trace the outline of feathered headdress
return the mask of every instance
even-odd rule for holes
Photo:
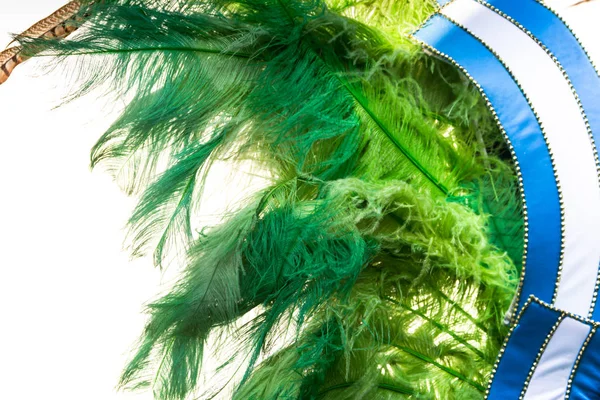
[[[157,399],[179,400],[196,390],[205,398],[213,398],[234,381],[233,399],[483,399],[499,353],[526,297],[517,298],[509,311],[521,279],[526,233],[522,164],[514,164],[515,146],[506,142],[507,130],[477,82],[447,58],[427,33],[433,19],[416,36],[430,51],[408,35],[440,7],[431,0],[401,2],[393,0],[109,0],[74,1],[17,37],[18,45],[0,53],[0,84],[21,61],[38,54],[54,55],[58,63],[77,55],[80,84],[74,98],[108,82],[130,102],[92,150],[91,164],[105,167],[127,192],[141,199],[130,220],[132,254],[153,254],[156,266],[166,266],[173,258],[185,264],[181,278],[169,293],[148,305],[149,320],[136,350],[121,376],[121,386],[131,388],[151,387]],[[263,178],[261,189],[251,190],[214,226],[201,226],[196,219],[207,177],[223,159]],[[220,362],[211,386],[198,387],[203,364]]]

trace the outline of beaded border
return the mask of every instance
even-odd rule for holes
[[[531,303],[537,300],[532,294],[528,299],[518,313],[515,315],[514,320],[507,335],[506,336],[502,345],[500,349],[499,354],[493,367],[489,379],[484,398],[484,400],[487,400],[489,396],[491,391],[491,387],[493,382],[500,362],[505,352],[508,345],[510,339],[525,312],[528,308]]]
[[[551,304],[547,303],[533,295],[530,295],[527,301],[532,300],[529,302],[534,302],[543,307],[547,309],[558,313],[563,314],[567,317],[587,325],[598,330],[600,327],[600,321],[596,321],[589,318],[578,315],[568,311],[563,310]]]
[[[554,306],[544,302],[535,296],[531,294],[521,309],[517,314],[515,320],[508,333],[500,350],[499,356],[490,376],[487,389],[485,395],[485,399],[488,399],[490,392],[492,383],[500,361],[507,347],[509,341],[526,310],[532,303],[536,303],[546,309],[556,312],[560,314],[559,318],[547,336],[541,349],[538,353],[536,360],[532,366],[524,387],[518,400],[523,399],[534,371],[546,347],[553,335],[559,324],[567,317],[590,326],[592,329],[580,351],[570,376],[567,389],[570,393],[570,387],[572,383],[572,378],[575,373],[585,348],[593,336],[592,332],[597,331],[600,327],[600,323],[592,320],[572,313],[567,311],[561,310]],[[568,392],[565,399],[568,400]]]
[[[448,55],[439,51],[430,45],[410,34],[410,37],[432,53],[446,60],[463,72],[466,76],[477,88],[484,99],[508,146],[514,163],[517,174],[522,202],[524,218],[524,245],[522,269],[520,280],[514,300],[510,319],[512,323],[510,330],[500,350],[499,355],[493,367],[484,398],[488,398],[496,371],[507,346],[510,336],[522,314],[532,298],[541,303],[539,299],[532,295],[519,311],[517,305],[521,297],[526,270],[526,262],[528,251],[528,216],[526,200],[524,193],[521,169],[512,144],[503,126],[498,117],[494,107],[481,86],[458,62]],[[445,15],[441,14],[442,9],[457,1],[453,0],[437,8],[437,12],[431,16],[420,25],[415,32],[423,28],[435,15],[439,14],[471,35],[480,42],[497,58],[513,79],[529,105],[540,127],[545,142],[548,149],[558,192],[561,217],[561,248],[559,262],[559,272],[562,266],[564,254],[564,212],[565,212],[560,183],[558,179],[553,155],[548,143],[545,131],[531,102],[512,72],[498,54],[483,41],[462,25]],[[530,374],[531,376],[536,365],[536,361]],[[566,315],[571,314],[560,310]],[[529,376],[527,383],[531,380]]]
[[[592,320],[567,311],[562,310],[550,304],[544,302],[531,294],[519,315],[519,321],[525,309],[533,302],[549,310],[560,313],[559,319],[547,336],[535,362],[534,363],[520,397],[519,400],[523,399],[534,371],[544,351],[558,326],[565,318],[569,318],[592,327],[579,352],[570,374],[565,392],[565,400],[570,398],[573,380],[578,368],[583,355],[593,337],[600,327],[600,322]],[[518,322],[518,319],[511,329],[505,341],[506,344]],[[486,400],[489,394],[490,393],[486,393]],[[492,380],[489,381],[491,385]]]
[[[592,326],[591,330],[578,354],[570,375],[565,393],[565,400],[570,398],[572,383],[582,357],[591,339],[597,331],[598,323],[589,320],[592,316],[597,302],[600,285],[600,268],[597,273],[596,284],[586,319],[572,313],[557,309],[541,301],[534,296],[530,297],[521,311],[525,309],[531,302],[535,301],[546,308],[560,312],[561,316],[548,335],[531,368],[519,399],[523,399],[538,363],[554,333],[564,318],[569,317]],[[577,103],[581,115],[585,124],[595,160],[598,182],[600,187],[600,164],[597,147],[588,118],[579,96],[568,74],[558,59],[541,40],[536,37],[528,30],[514,19],[484,0],[473,0],[490,9],[506,19],[526,34],[543,49],[559,69],[566,81]],[[564,251],[564,209],[560,187],[555,171],[561,207],[561,233],[563,240],[561,246],[560,263],[552,303],[555,303],[558,293],[558,289],[562,275]],[[508,344],[509,339],[523,313],[519,312],[515,319],[516,308],[512,314],[513,325],[501,349],[491,375],[485,397],[488,398],[495,373]],[[589,54],[577,36],[564,19],[551,8],[539,1],[534,0],[548,9],[564,24],[582,49],[599,78],[600,74]],[[503,65],[514,79],[513,74],[500,57],[479,38],[459,23],[445,15],[443,16],[469,33],[485,45]],[[515,301],[522,295],[522,279],[516,296]],[[453,0],[438,9],[438,13],[441,13],[442,9],[455,1]],[[530,102],[519,84],[515,79],[519,88],[531,106]],[[519,169],[517,164],[520,185],[522,183]],[[540,123],[545,140],[545,133]],[[554,161],[551,153],[554,171]],[[526,247],[524,253],[524,260],[526,255]],[[523,268],[523,277],[525,273],[525,268]],[[509,142],[510,147],[512,152],[512,146]],[[527,225],[527,218],[524,219]],[[537,115],[533,109],[537,120]],[[526,209],[524,205],[524,214]]]
[[[565,392],[564,400],[569,400],[570,398],[573,381],[578,369],[581,360],[591,340],[595,334],[597,330],[597,326],[593,326],[585,340],[579,352],[570,374]]]
[[[510,314],[510,319],[509,323],[514,320],[518,311],[518,304],[524,280],[528,250],[529,227],[527,205],[523,185],[523,181],[521,169],[514,147],[503,126],[492,103],[483,89],[479,84],[469,73],[465,68],[448,55],[439,51],[432,46],[415,37],[413,34],[422,29],[436,15],[440,14],[443,8],[451,4],[456,0],[452,0],[443,5],[439,5],[434,13],[422,23],[417,28],[414,32],[409,34],[409,37],[422,46],[426,52],[445,60],[460,70],[477,89],[484,100],[494,119],[508,147],[516,172],[524,219],[524,244],[522,260],[522,269],[517,289],[510,307],[506,314]],[[550,156],[552,161],[552,154]]]
[[[467,77],[477,88],[483,97],[495,120],[504,138],[508,145],[517,173],[519,188],[522,200],[524,219],[524,244],[522,268],[519,284],[515,295],[514,306],[512,310],[509,310],[510,315],[510,321],[513,321],[518,311],[517,305],[522,295],[522,289],[526,273],[526,263],[528,252],[528,224],[529,226],[527,207],[523,186],[523,180],[520,165],[517,158],[512,144],[502,124],[499,120],[495,109],[483,89],[462,66],[449,56],[439,51],[428,44],[423,42],[411,34],[412,38],[437,55],[447,60],[464,73]],[[565,236],[564,221],[565,210],[560,182],[556,170],[554,155],[550,148],[545,130],[541,121],[529,98],[514,75],[509,67],[490,46],[468,29],[448,16],[441,14],[442,9],[457,1],[453,0],[438,8],[438,13],[437,13],[468,33],[481,43],[484,47],[494,55],[513,79],[529,105],[537,121],[549,153],[559,198],[561,226],[561,240],[558,271],[562,267],[564,256],[564,240]],[[424,23],[419,26],[418,30],[427,24],[436,13],[427,19]]]
[[[598,148],[586,113],[579,96],[568,74],[558,59],[544,43],[536,37],[520,23],[493,5],[484,0],[473,0],[494,12],[503,17],[517,27],[528,36],[535,41],[538,46],[542,48],[555,64],[563,75],[576,101],[582,117],[585,124],[589,139],[592,145],[593,154],[596,165],[597,179],[600,188],[600,161],[598,153]],[[588,317],[591,318],[596,304],[600,287],[600,269],[598,269],[595,287],[588,313]],[[562,262],[559,267],[552,303],[555,303],[557,297],[563,270]],[[584,50],[586,55],[588,53]]]
[[[561,311],[560,315],[548,334],[538,352],[525,381],[521,392],[518,400],[522,400],[525,396],[532,378],[534,374],[538,364],[548,345],[555,333],[558,328],[561,324],[567,317],[567,315]]]
[[[547,46],[534,36],[520,24],[510,17],[483,0],[474,0],[505,18],[519,28],[538,44],[548,55],[559,69],[568,84],[575,99],[585,124],[595,160],[598,182],[600,187],[600,165],[597,148],[587,116],[578,94],[573,85],[570,78],[557,58],[548,48]],[[575,315],[561,310],[555,309],[561,313],[561,316],[547,337],[534,362],[529,373],[520,396],[518,400],[523,400],[532,377],[539,361],[555,331],[567,315],[573,319]],[[569,399],[573,378],[577,370],[584,351],[596,330],[595,326],[586,339],[579,353],[570,375],[566,392],[565,400]],[[587,317],[591,318],[597,301],[600,284],[600,269],[597,274],[596,284]],[[558,293],[558,289],[562,272],[564,252],[564,241],[561,245],[561,251],[559,269],[552,302],[554,305]],[[486,398],[488,397],[494,375],[503,354],[508,344],[508,339],[503,345],[492,375],[490,379],[488,389],[486,392]],[[443,16],[469,33],[483,43],[483,41],[463,26],[445,15]],[[504,66],[514,79],[513,74],[497,54],[487,46]],[[564,212],[561,194],[559,194],[561,201],[561,223],[564,223]],[[560,229],[564,239],[564,224]],[[518,296],[522,296],[520,285]],[[521,87],[515,79],[522,92],[524,92]],[[579,318],[575,318],[583,322],[586,321]],[[525,94],[525,96],[531,107],[531,104]],[[560,185],[557,185],[559,189],[560,193]]]
[[[562,16],[553,8],[541,0],[533,0],[535,1],[555,15],[559,21],[561,21],[575,39],[580,47],[583,51],[594,70],[600,78],[600,73],[595,63],[589,54],[586,48],[581,41],[577,35],[574,31]],[[596,304],[598,292],[600,291],[600,267],[599,269],[596,284],[595,296],[593,300],[593,306],[590,315],[592,314]]]
[[[563,17],[553,8],[542,0],[533,0],[541,5],[554,14],[564,25],[570,32],[576,40],[588,59],[588,60],[600,78],[600,73],[593,60],[590,56],[587,50],[577,35]]]
[[[547,134],[541,121],[530,99],[510,68],[494,49],[493,49],[483,40],[463,25],[446,15],[439,14],[469,34],[483,45],[501,64],[511,77],[523,95],[536,119],[541,131],[549,155],[558,193],[560,211],[561,233],[561,238],[559,258],[557,269],[557,280],[559,280],[564,260],[565,242],[565,209],[563,197],[563,193],[557,171],[554,155],[548,141]],[[522,290],[526,274],[526,261],[525,256],[528,254],[525,247],[524,252],[520,280],[515,297],[514,308],[509,321],[513,320],[519,302],[523,294]],[[525,221],[525,232],[528,232],[528,220],[524,210]],[[519,186],[523,187],[523,180],[521,174],[518,175],[519,182]],[[521,187],[521,194],[525,205],[525,198],[524,191]],[[516,161],[516,156],[513,154],[513,161]],[[449,5],[457,0],[453,0],[446,5]],[[506,140],[508,140],[505,131],[503,130]],[[528,240],[526,240],[524,245],[528,245]]]

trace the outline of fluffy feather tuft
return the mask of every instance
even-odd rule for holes
[[[177,1],[108,0],[90,5],[90,18],[73,40],[23,38],[23,47],[35,55],[38,48],[62,61],[77,55],[82,82],[72,97],[82,96],[108,82],[130,103],[92,149],[92,164],[105,166],[128,193],[141,196],[131,219],[131,249],[134,256],[153,252],[156,265],[165,265],[172,254],[186,256],[186,270],[174,289],[148,306],[150,318],[137,349],[123,374],[120,385],[131,388],[152,387],[158,399],[182,400],[201,383],[202,360],[212,358],[208,339],[218,330],[225,330],[224,344],[213,349],[228,365],[239,361],[242,373],[233,396],[237,399],[423,398],[482,399],[485,383],[506,331],[501,321],[515,290],[522,243],[508,239],[522,234],[522,212],[512,165],[494,121],[475,89],[451,66],[426,56],[400,33],[418,24],[434,6],[433,0],[405,3],[387,0],[227,0]],[[250,160],[269,182],[268,187],[250,196],[218,226],[194,230],[207,174],[220,161]],[[292,333],[282,344],[276,339],[281,330]],[[201,387],[207,398],[213,388]]]

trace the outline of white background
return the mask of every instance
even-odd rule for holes
[[[0,89],[0,399],[15,400],[51,399],[134,400],[152,399],[151,393],[118,393],[115,386],[130,349],[143,328],[145,317],[142,313],[142,305],[165,289],[169,280],[153,267],[150,259],[130,260],[122,247],[125,234],[123,227],[136,201],[122,194],[106,173],[89,170],[89,149],[115,116],[104,102],[90,98],[53,110],[64,93],[64,77],[58,73],[43,74],[33,61],[20,66]],[[63,5],[65,0],[4,0],[0,8],[0,47],[10,41],[9,33],[18,33]],[[578,33],[595,59],[600,61],[600,27],[600,0],[562,11],[564,16]],[[574,1],[551,1],[558,10]],[[214,195],[213,201],[223,202]]]
[[[89,150],[111,118],[94,119],[101,115],[90,98],[53,111],[63,93],[64,77],[56,72],[44,77],[36,62],[28,62],[17,68],[9,80],[0,87],[0,260],[0,399],[13,400],[56,399],[140,399],[152,399],[151,393],[116,393],[115,386],[130,349],[143,328],[145,317],[142,313],[142,305],[157,294],[161,277],[150,261],[142,259],[131,262],[122,247],[125,232],[123,228],[135,202],[121,193],[110,177],[101,170],[89,172]],[[19,32],[64,4],[64,0],[20,0],[13,2],[2,1],[0,9],[0,46],[9,43],[8,32]]]

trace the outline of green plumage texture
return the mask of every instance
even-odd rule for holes
[[[151,387],[157,399],[178,400],[193,396],[265,400],[288,399],[482,399],[490,372],[508,329],[501,323],[516,289],[523,248],[523,219],[516,175],[496,124],[478,93],[454,67],[428,56],[406,36],[435,9],[435,1],[351,0],[270,0],[142,1],[112,0],[90,5],[91,19],[68,41],[33,40],[25,45],[33,51],[38,45],[61,61],[76,56],[79,61],[77,98],[110,81],[113,89],[129,100],[126,108],[92,150],[92,164],[106,167],[127,192],[141,198],[131,218],[131,250],[134,255],[154,254],[155,264],[165,266],[178,257],[186,262],[182,277],[170,292],[148,305],[149,320],[138,347],[122,374],[121,386],[131,388]],[[224,160],[233,163],[247,162],[268,182],[264,189],[250,193],[215,226],[199,227],[196,220],[206,179],[216,163]],[[225,361],[210,385],[201,379],[203,367],[215,357]],[[221,389],[230,381],[235,381],[231,395]]]

